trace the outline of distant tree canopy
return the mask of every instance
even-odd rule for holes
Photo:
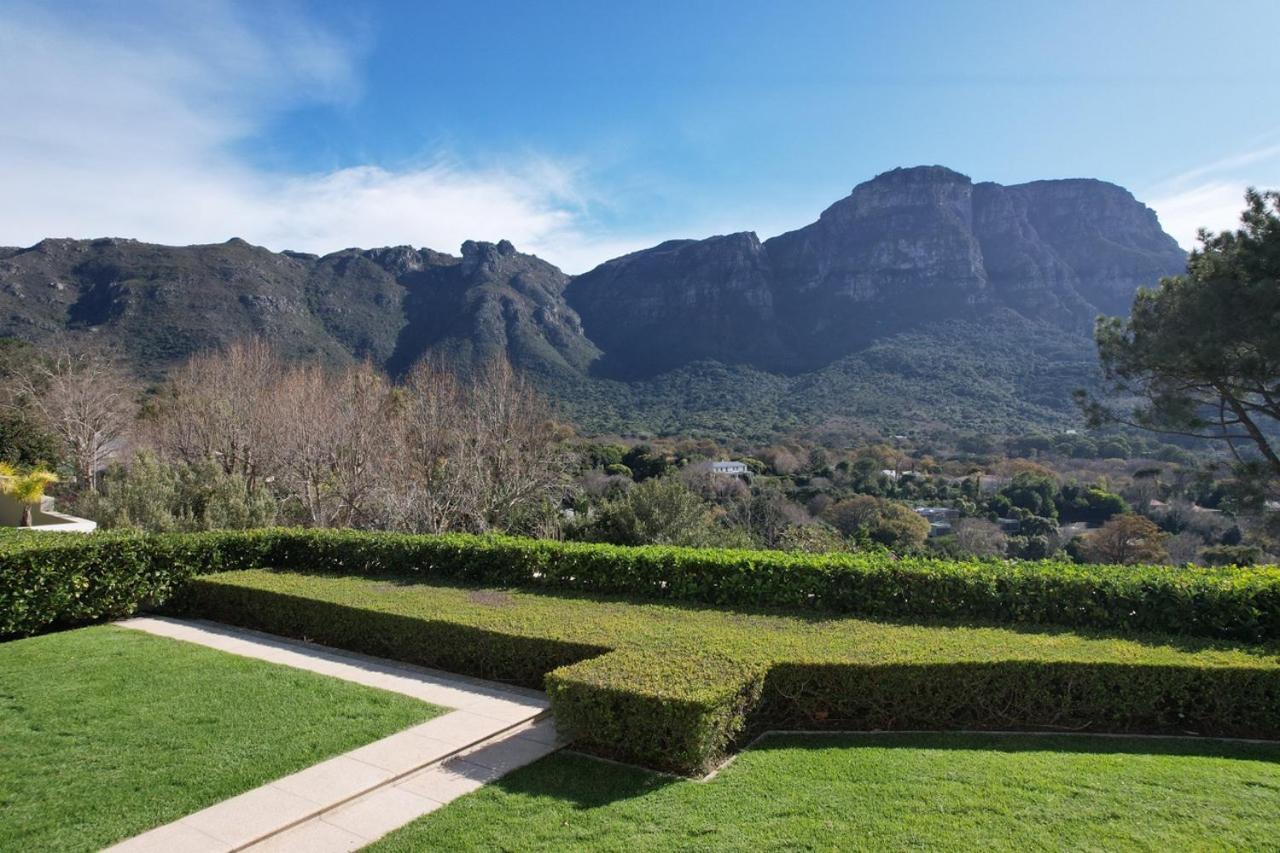
[[[1201,230],[1202,247],[1190,255],[1186,274],[1162,280],[1158,288],[1139,290],[1129,318],[1100,318],[1096,331],[1097,345],[1109,391],[1141,400],[1131,414],[1119,413],[1080,391],[1076,395],[1093,425],[1115,420],[1150,430],[1224,440],[1238,456],[1240,447],[1255,446],[1272,478],[1280,478],[1280,454],[1275,437],[1280,421],[1280,193],[1248,191],[1240,229],[1214,235]]]
[[[1002,516],[1008,515],[1022,519],[1023,533],[1031,531],[1046,532],[1056,527],[1054,519],[1067,523],[1081,521],[1101,523],[1116,515],[1128,512],[1128,507],[1123,498],[1096,485],[1086,485],[1070,482],[1060,485],[1052,474],[1025,471],[1015,475],[1011,482],[985,501],[987,512]],[[1048,523],[1046,530],[1042,531],[1032,517]]]
[[[1059,515],[1054,501],[1059,489],[1053,478],[1028,473],[1016,475],[1012,482],[1001,490],[1001,494],[1007,498],[1012,507],[1016,507],[1026,510],[1032,515],[1047,518],[1055,518]]]
[[[62,454],[58,441],[53,435],[32,417],[20,410],[0,411],[0,461],[22,466],[55,465],[60,461]]]
[[[1098,530],[1086,537],[1081,548],[1082,555],[1090,562],[1128,564],[1165,562],[1169,556],[1163,544],[1167,536],[1152,520],[1136,515],[1120,515],[1111,519]]]
[[[704,501],[691,491],[675,476],[650,478],[603,505],[596,520],[593,538],[622,545],[661,544],[695,546],[706,544],[708,525],[708,508]]]
[[[929,522],[901,503],[868,495],[858,495],[832,504],[823,513],[824,520],[846,537],[863,537],[870,541],[889,547],[911,549],[918,548],[923,545],[930,531]]]
[[[1058,516],[1064,521],[1103,522],[1114,516],[1130,512],[1123,497],[1105,490],[1097,486],[1083,486],[1069,482],[1061,487],[1057,500]]]
[[[164,461],[150,451],[144,450],[137,453],[128,465],[113,462],[102,475],[99,493],[84,496],[76,509],[89,513],[103,528],[129,528],[161,532],[181,530],[238,529],[270,526],[278,520],[278,508],[275,500],[262,482],[250,487],[239,473],[228,473],[213,460],[202,460],[193,464]]]

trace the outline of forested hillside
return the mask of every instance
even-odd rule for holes
[[[730,434],[753,438],[804,427],[899,432],[942,430],[1007,433],[1075,423],[1070,391],[1092,383],[1097,365],[1090,331],[1096,315],[1125,313],[1136,289],[1182,270],[1184,254],[1148,209],[1120,187],[1093,180],[1044,181],[1009,187],[979,182],[939,166],[894,170],[858,186],[810,226],[762,242],[752,233],[668,243],[610,261],[576,278],[508,243],[465,242],[459,256],[405,246],[317,255],[272,251],[237,240],[215,245],[168,247],[121,239],[47,239],[31,247],[0,249],[0,334],[43,345],[86,340],[116,348],[139,376],[152,381],[194,353],[259,336],[288,357],[340,364],[366,359],[397,377],[427,356],[464,370],[503,356],[556,397],[565,415],[587,431]]]

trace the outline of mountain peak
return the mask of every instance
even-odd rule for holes
[[[982,322],[1009,310],[1086,336],[1097,313],[1124,313],[1138,287],[1180,270],[1185,256],[1146,208],[1121,187],[1092,180],[1040,181],[1008,188],[994,183],[975,184],[969,176],[937,164],[892,169],[860,184],[808,226],[759,243],[747,232],[693,241],[673,241],[611,261],[574,280],[565,294],[582,318],[587,336],[604,348],[603,372],[623,378],[661,373],[676,364],[710,359],[780,371],[815,369],[856,352],[886,336],[954,318]]]
[[[910,167],[898,167],[880,174],[854,188],[855,193],[859,187],[874,184],[882,184],[945,183],[956,183],[971,184],[972,180],[968,176],[947,167],[939,165],[919,165]]]
[[[467,240],[461,245],[461,253],[464,258],[473,257],[486,257],[495,255],[504,256],[511,256],[517,254],[516,248],[509,240],[501,239],[496,243],[483,241]]]

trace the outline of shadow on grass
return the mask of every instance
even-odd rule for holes
[[[1146,736],[1027,732],[1000,733],[954,732],[878,732],[856,733],[822,732],[770,732],[763,735],[740,754],[778,750],[823,750],[837,748],[864,748],[950,751],[967,750],[1013,753],[1051,752],[1060,753],[1202,757],[1262,761],[1280,764],[1280,742],[1257,742],[1197,737]]]
[[[930,732],[926,733],[806,733],[778,732],[767,734],[739,754],[739,758],[774,751],[819,751],[837,749],[895,749],[946,752],[970,750],[1008,753],[1047,753],[1134,756],[1176,756],[1258,761],[1280,764],[1280,745],[1196,738],[1111,736],[1091,734]],[[617,802],[655,795],[674,785],[698,784],[693,780],[677,778],[638,767],[604,760],[586,753],[564,750],[489,783],[489,787],[506,794],[554,800],[582,810],[606,807]]]
[[[1042,623],[1010,623],[995,619],[918,616],[885,617],[864,615],[859,612],[744,604],[713,604],[654,595],[623,594],[554,587],[550,585],[496,586],[460,581],[456,579],[404,574],[325,572],[278,567],[266,570],[333,578],[359,578],[398,588],[428,586],[482,594],[478,602],[500,607],[516,603],[513,594],[614,605],[640,605],[661,606],[692,614],[790,619],[812,626],[851,620],[902,627],[969,628],[997,629],[1021,634],[1045,636],[1071,636],[1094,640],[1122,640],[1152,647],[1170,648],[1189,653],[1216,651],[1246,651],[1264,656],[1280,656],[1280,642],[1260,643],[1218,638]]]
[[[685,780],[634,766],[607,761],[584,753],[561,751],[517,770],[492,782],[488,786],[507,794],[516,794],[529,797],[548,798],[568,803],[579,809],[601,808],[622,801],[653,795],[672,785],[683,784]]]

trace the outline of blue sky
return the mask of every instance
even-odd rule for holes
[[[508,239],[576,272],[617,253],[671,238],[755,229],[763,238],[805,224],[855,184],[893,166],[940,162],[979,179],[1011,183],[1041,178],[1091,176],[1121,183],[1156,209],[1167,229],[1188,246],[1197,225],[1231,226],[1245,185],[1280,186],[1280,94],[1269,49],[1280,26],[1280,2],[1073,2],[562,2],[34,3],[0,0],[0,95],[8,106],[0,137],[0,244],[28,244],[46,236],[131,236],[163,242],[215,242],[235,235],[275,248],[312,250],[403,243],[454,251],[463,238]]]

